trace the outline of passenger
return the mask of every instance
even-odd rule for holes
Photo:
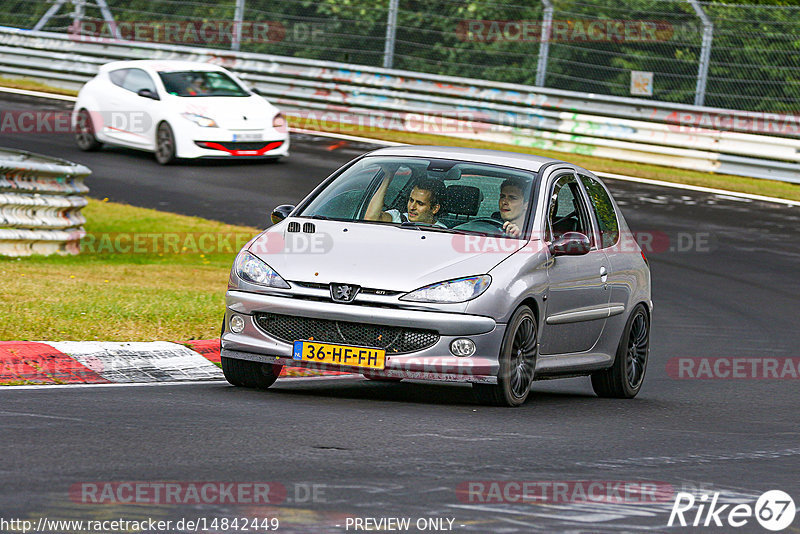
[[[385,176],[382,182],[369,202],[365,216],[365,220],[401,223],[408,222],[426,224],[446,228],[444,224],[436,220],[436,215],[441,209],[441,203],[446,191],[444,185],[441,181],[428,178],[421,178],[416,181],[407,201],[407,212],[401,214],[399,210],[393,209],[382,211],[387,190],[398,169],[398,165],[387,164],[381,166]]]
[[[519,237],[524,226],[525,218],[528,206],[528,199],[526,198],[525,187],[521,181],[513,178],[508,178],[503,182],[499,199],[499,211],[500,217],[503,221],[502,229],[509,237]]]

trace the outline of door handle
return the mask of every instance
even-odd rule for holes
[[[608,276],[606,267],[601,265],[600,272],[601,281],[605,284],[607,281]]]

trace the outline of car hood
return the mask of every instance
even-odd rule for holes
[[[254,95],[249,97],[203,97],[181,98],[182,112],[199,114],[214,119],[221,128],[232,129],[263,129],[272,125],[272,119],[278,110],[259,96]]]
[[[350,223],[290,218],[264,232],[251,245],[249,250],[268,264],[287,281],[322,283],[346,283],[368,288],[407,292],[437,282],[468,276],[485,274],[498,264],[525,245],[526,241],[418,230],[387,225],[363,223]],[[287,232],[289,222],[299,223],[302,232]]]

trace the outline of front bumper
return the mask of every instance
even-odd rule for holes
[[[175,129],[177,155],[181,158],[278,158],[288,156],[290,147],[290,138],[288,132],[279,132],[273,129],[246,131],[238,131],[221,128],[203,128],[192,125],[182,125],[182,129]],[[261,139],[254,139],[249,135],[255,135]]]
[[[497,359],[506,325],[496,323],[492,318],[480,316],[323,302],[274,296],[232,290],[227,295],[225,327],[222,337],[222,357],[301,367],[360,373],[389,377],[460,382],[496,383],[499,368]],[[410,353],[394,354],[387,351],[384,370],[365,369],[356,367],[292,360],[293,345],[269,335],[256,324],[253,314],[257,312],[369,324],[434,330],[439,333],[439,340],[429,348]],[[468,337],[476,344],[476,353],[470,357],[456,357],[449,352],[450,343],[458,337]],[[239,334],[229,331],[229,319],[234,313],[245,317],[245,329]]]

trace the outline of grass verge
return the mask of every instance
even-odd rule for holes
[[[78,92],[79,91],[63,88],[54,87],[44,83],[25,79],[13,79],[4,77],[0,77],[0,86],[4,87],[34,91],[38,91],[63,95],[73,96],[77,96]]]
[[[236,253],[259,230],[120,204],[91,200],[83,212],[89,220],[85,226],[89,235],[82,242],[82,254],[75,256],[61,256],[13,258],[0,257],[0,293],[3,297],[0,331],[0,340],[73,340],[132,341],[209,339],[218,336],[224,308],[224,298],[229,271]]]

